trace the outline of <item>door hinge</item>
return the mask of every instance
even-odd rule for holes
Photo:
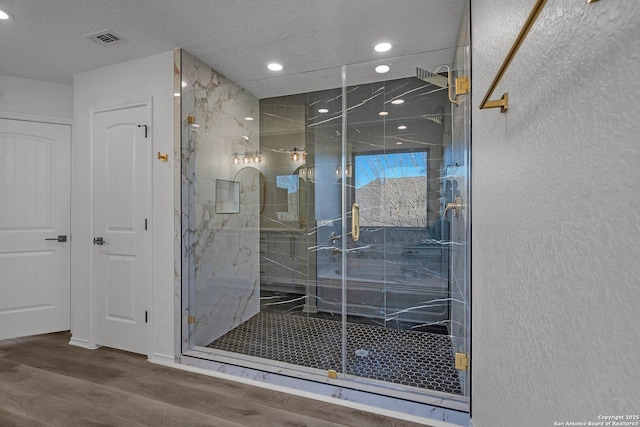
[[[139,127],[144,127],[145,129],[145,138],[148,138],[148,125],[136,125]]]
[[[145,228],[143,229],[148,230],[148,220],[149,219],[145,218]]]
[[[188,324],[194,324],[195,322],[195,317],[193,316],[188,316]]]
[[[145,311],[145,323],[148,323],[148,311]]]
[[[455,353],[455,367],[457,370],[461,370],[465,371],[468,370],[468,355],[465,353]]]

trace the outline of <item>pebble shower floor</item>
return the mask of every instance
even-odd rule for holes
[[[354,323],[347,323],[347,374],[414,387],[456,394],[462,394],[456,369],[453,347],[449,336],[424,332],[391,329]],[[321,319],[263,311],[209,345],[210,348],[324,370],[341,371],[342,359],[341,353],[342,325],[340,321]]]

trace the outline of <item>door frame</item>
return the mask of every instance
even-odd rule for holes
[[[73,236],[74,232],[71,218],[71,214],[73,205],[73,158],[74,136],[74,120],[62,118],[18,113],[0,110],[0,119],[45,124],[68,126],[69,128],[69,184],[69,233],[68,237],[69,253],[69,327],[71,327],[73,289],[73,285],[72,281],[73,275],[72,267],[73,263]]]
[[[149,315],[147,325],[147,357],[151,357],[151,348],[153,316],[152,304],[152,280],[151,282],[153,251],[151,227],[153,223],[152,211],[153,193],[152,173],[153,131],[153,96],[145,100],[114,105],[108,107],[90,108],[89,133],[90,131],[89,151],[90,163],[89,167],[90,173],[89,200],[91,200],[89,211],[89,219],[91,239],[96,236],[95,223],[95,158],[95,118],[96,114],[131,108],[142,107],[147,107],[148,144],[146,149],[147,173],[147,183],[146,190],[148,195],[146,210],[149,226],[145,241],[147,248],[146,282],[147,286],[147,304]],[[97,310],[95,271],[95,255],[92,242],[88,240],[86,244],[90,245],[89,256],[89,272],[90,276],[89,297],[89,349],[96,349],[101,346],[96,344]]]

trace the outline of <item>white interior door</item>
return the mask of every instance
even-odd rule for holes
[[[0,119],[0,339],[32,335],[70,329],[70,153],[71,126],[14,120]]]
[[[94,113],[94,275],[96,319],[95,340],[96,344],[143,354],[148,354],[148,334],[147,321],[148,299],[148,268],[149,246],[147,229],[149,206],[149,181],[151,138],[147,131],[149,123],[149,105],[130,107]]]

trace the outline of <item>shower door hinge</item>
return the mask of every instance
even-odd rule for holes
[[[148,311],[145,311],[145,323],[148,323]]]
[[[194,324],[195,322],[195,317],[193,316],[188,316],[188,324]]]
[[[468,94],[470,89],[470,83],[468,78],[464,76],[460,76],[462,77],[457,77],[455,80],[455,96]]]
[[[455,367],[457,370],[461,370],[465,371],[468,370],[468,355],[465,353],[455,353]]]

